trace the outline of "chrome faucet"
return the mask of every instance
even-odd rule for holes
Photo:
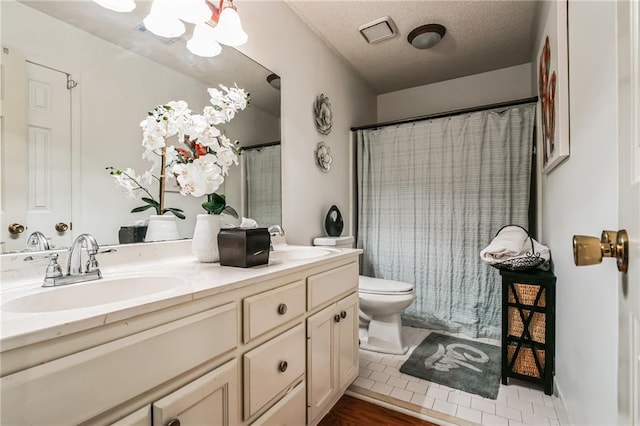
[[[98,253],[99,247],[94,237],[90,234],[81,234],[74,241],[69,251],[67,267],[67,276],[77,276],[81,275],[85,276],[90,275],[97,275],[97,279],[101,278],[101,275],[95,255]],[[84,270],[83,272],[81,261],[81,254],[82,248],[86,248],[88,259]]]
[[[95,257],[99,250],[99,247],[94,237],[89,234],[82,234],[76,238],[69,250],[66,274],[63,274],[60,266],[57,262],[58,257],[58,253],[42,256],[26,256],[23,261],[30,261],[42,259],[49,259],[49,264],[44,278],[43,287],[49,287],[94,280],[102,278],[98,263]],[[81,253],[83,248],[86,248],[88,258],[83,271],[81,260]],[[110,252],[115,251],[115,249],[105,251]]]
[[[280,225],[273,225],[268,227],[268,231],[271,236],[277,236],[284,237],[285,235],[285,233],[283,229]]]
[[[47,238],[42,232],[38,231],[34,231],[27,239],[27,251],[35,251],[50,250],[51,248]]]
[[[283,229],[280,225],[272,225],[268,227],[268,231],[270,235],[270,251],[274,251],[274,238],[277,242],[279,240],[280,243],[284,243],[286,241],[285,238],[285,233]]]

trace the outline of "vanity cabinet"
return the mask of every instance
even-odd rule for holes
[[[320,419],[337,400],[356,377],[358,373],[358,293],[352,294],[325,308],[307,319],[307,381],[308,386],[307,390],[308,424],[313,424]]]
[[[0,424],[90,424],[123,426],[254,425],[296,426],[316,423],[335,403],[358,374],[358,264],[355,252],[320,263],[314,263],[261,278],[258,274],[246,283],[207,294],[194,295],[152,310],[136,307],[135,315],[75,332],[3,351],[0,360],[7,363],[0,381]]]

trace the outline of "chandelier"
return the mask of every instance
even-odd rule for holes
[[[221,44],[236,47],[246,43],[248,37],[242,27],[239,16],[232,0],[220,0],[218,6],[214,5],[210,0],[153,0],[149,14],[144,18],[143,23],[146,29],[159,36],[167,38],[181,37],[186,31],[185,23],[194,25],[192,37],[187,41],[187,47],[190,52],[201,57],[212,57],[218,55],[221,51]],[[130,12],[134,10],[136,5],[134,0],[92,0],[103,7],[118,12]]]

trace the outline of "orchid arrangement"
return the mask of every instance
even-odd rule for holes
[[[112,174],[119,185],[129,192],[142,188],[140,181],[149,182],[152,176],[159,175],[160,190],[157,210],[161,212],[170,211],[176,214],[175,209],[164,209],[164,187],[167,177],[176,179],[182,195],[190,195],[196,197],[207,195],[207,200],[201,205],[210,214],[219,214],[225,212],[237,217],[235,210],[226,204],[224,195],[215,194],[227,175],[230,167],[238,164],[236,144],[233,143],[215,126],[230,122],[239,110],[243,110],[249,105],[250,97],[242,88],[219,85],[220,89],[208,88],[211,104],[205,107],[202,114],[194,114],[185,101],[172,101],[164,105],[159,105],[149,112],[147,118],[140,123],[143,133],[142,145],[144,149],[143,158],[153,162],[150,170],[138,178],[133,170]],[[141,199],[151,207],[155,207],[153,197],[145,197]],[[178,145],[169,145],[167,140],[176,135]],[[126,175],[136,177],[132,182]],[[131,211],[142,211],[141,207]]]
[[[180,219],[186,219],[182,209],[174,208],[164,208],[159,201],[156,200],[147,187],[152,185],[154,179],[159,181],[159,177],[153,176],[149,170],[140,176],[137,176],[134,170],[130,168],[121,171],[110,166],[106,168],[114,178],[116,183],[127,198],[134,200],[140,197],[145,204],[131,210],[132,213],[141,212],[152,208],[156,210],[156,214],[161,215],[165,213],[170,212]],[[161,194],[158,199],[162,199]]]

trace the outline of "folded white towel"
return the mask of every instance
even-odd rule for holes
[[[535,255],[545,259],[545,265],[550,259],[550,253],[549,249],[532,238],[530,240],[528,233],[522,228],[511,225],[503,228],[496,236],[487,247],[480,252],[480,257],[490,264],[496,264],[508,260]]]
[[[250,229],[252,228],[256,228],[258,227],[258,223],[253,219],[244,217],[242,217],[242,222],[241,220],[240,228]]]

